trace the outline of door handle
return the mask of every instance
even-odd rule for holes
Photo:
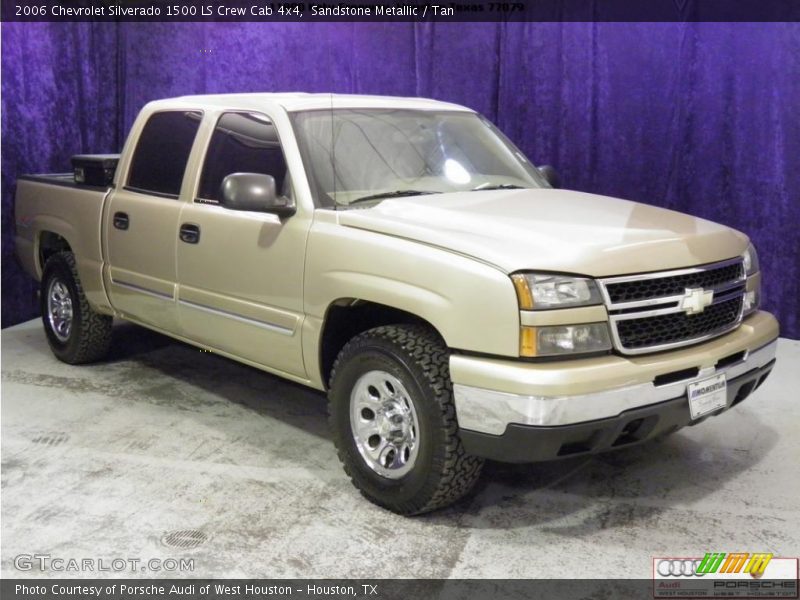
[[[179,236],[181,241],[191,244],[198,244],[200,237],[200,229],[198,225],[189,223],[185,223],[180,226]]]
[[[113,217],[113,223],[114,227],[120,230],[127,230],[129,227],[129,217],[127,213],[121,212],[116,212]]]

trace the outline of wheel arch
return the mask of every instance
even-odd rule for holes
[[[444,336],[434,324],[418,315],[403,309],[378,302],[357,298],[339,298],[328,305],[320,333],[318,355],[321,381],[324,387],[328,389],[331,374],[335,360],[341,350],[349,340],[367,330],[386,325],[408,324],[421,325],[430,329],[444,342]]]
[[[37,270],[40,276],[43,272],[45,264],[50,257],[60,252],[73,252],[72,244],[61,234],[50,230],[41,230],[38,235],[36,249]]]
[[[70,252],[75,256],[77,270],[85,293],[90,304],[96,310],[104,314],[114,314],[102,281],[103,257],[95,256],[91,249],[92,244],[81,238],[74,226],[60,218],[51,216],[37,217],[36,231],[33,237],[33,247],[26,270],[31,270],[35,279],[41,281],[45,265],[48,259],[58,252]]]

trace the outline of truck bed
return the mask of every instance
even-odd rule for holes
[[[97,186],[75,183],[73,172],[65,173],[39,174],[23,175],[18,178],[18,181],[31,181],[51,185],[55,185],[73,188],[86,189],[105,192],[108,188],[104,186]]]
[[[103,213],[106,198],[111,188],[75,183],[73,173],[23,175],[18,178],[15,198],[16,244],[18,257],[23,268],[37,280],[41,278],[42,268],[39,249],[43,232],[63,238],[76,257],[78,270],[86,295],[95,306],[107,306],[108,302],[102,282],[103,255],[101,242]]]

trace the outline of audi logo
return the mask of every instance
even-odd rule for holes
[[[705,573],[697,573],[697,568],[701,562],[701,559],[665,559],[658,562],[656,570],[660,576],[667,577],[702,577]]]

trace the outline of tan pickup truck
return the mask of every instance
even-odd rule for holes
[[[17,249],[23,265],[41,284],[41,307],[46,335],[57,358],[72,364],[101,359],[109,346],[115,316],[328,393],[334,440],[346,472],[366,498],[397,513],[416,514],[450,504],[472,489],[485,458],[515,462],[541,461],[626,447],[697,423],[737,405],[763,382],[774,364],[778,323],[759,309],[760,273],[756,251],[743,233],[695,217],[624,200],[557,189],[554,170],[536,167],[489,121],[465,107],[424,99],[296,94],[244,94],[177,98],[149,103],[138,117],[120,156],[76,157],[74,173],[20,177],[16,199]]]

